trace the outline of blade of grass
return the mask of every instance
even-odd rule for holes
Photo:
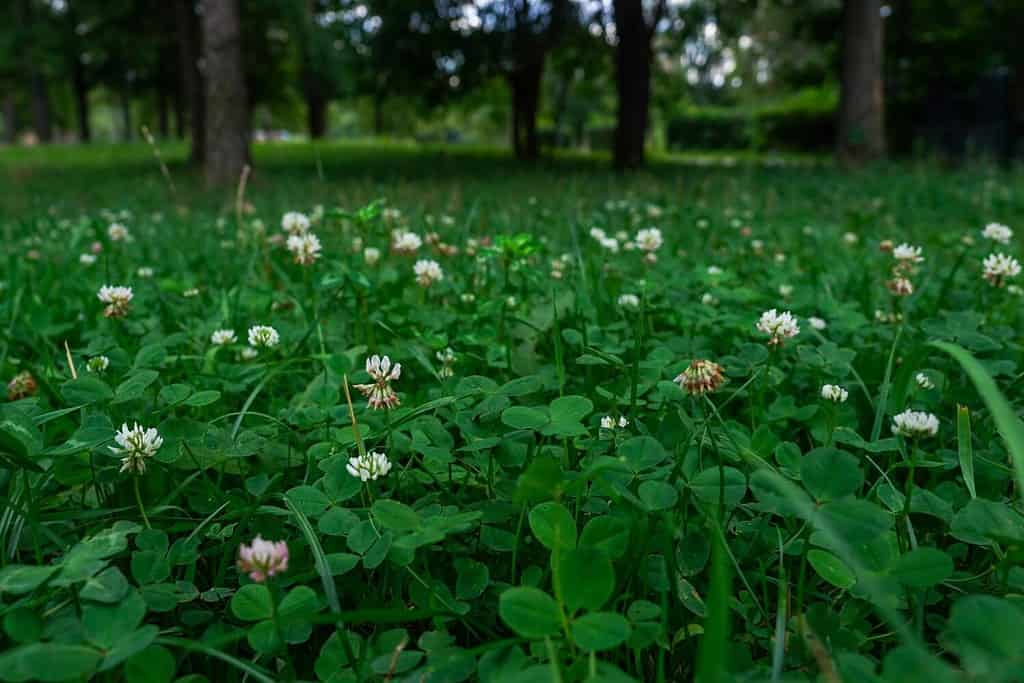
[[[263,669],[226,653],[215,647],[211,647],[199,642],[188,639],[164,636],[156,638],[154,642],[158,644],[174,647],[196,652],[200,652],[207,656],[222,660],[261,683],[277,683],[277,681]]]
[[[958,405],[957,414],[957,432],[959,461],[965,484],[972,498],[977,498],[974,474],[973,454],[970,412],[966,406]]]
[[[721,533],[715,533],[712,549],[711,582],[706,603],[708,616],[704,626],[704,633],[699,646],[697,667],[695,679],[696,683],[719,683],[727,680],[729,649],[730,614],[729,601],[731,589],[731,581],[729,565],[724,546],[725,542]]]
[[[889,355],[876,409],[873,426],[871,434],[871,443],[877,442],[880,436],[885,413],[887,408],[887,404],[892,372],[896,350],[904,328],[901,325],[897,330]]]
[[[284,502],[293,515],[309,546],[314,559],[314,563],[322,582],[329,607],[334,614],[338,616],[342,612],[335,582],[322,547],[315,531],[305,514],[294,505],[288,498],[284,496]],[[358,682],[362,683],[362,676],[349,638],[347,629],[339,621],[338,630],[347,661]]]
[[[1013,408],[984,367],[967,351],[958,345],[947,342],[934,341],[929,344],[947,353],[959,363],[973,383],[991,413],[996,426],[1008,450],[1017,476],[1018,494],[1024,491],[1024,423],[1015,413]]]

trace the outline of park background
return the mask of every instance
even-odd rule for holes
[[[1013,42],[1024,13],[1020,0],[896,0],[802,0],[241,0],[13,0],[0,8],[0,140],[12,146],[142,140],[148,130],[159,141],[186,140],[187,154],[171,146],[170,159],[205,163],[209,181],[234,183],[251,155],[249,141],[370,140],[507,148],[517,159],[533,160],[571,150],[607,155],[618,169],[642,166],[650,155],[740,149],[762,155],[827,157],[835,151],[847,165],[889,156],[936,159],[948,164],[983,158],[1005,163],[1020,155],[1024,112],[1024,58]],[[8,151],[8,164],[22,158]]]

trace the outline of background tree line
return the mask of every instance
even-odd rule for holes
[[[374,134],[408,134],[394,114],[400,110],[428,117],[454,108],[477,116],[491,104],[518,158],[536,160],[545,145],[578,145],[594,121],[606,121],[604,138],[618,169],[640,167],[653,134],[680,146],[752,144],[759,136],[789,136],[832,146],[843,162],[854,163],[908,151],[922,141],[957,154],[972,139],[1000,156],[1011,157],[1019,139],[1024,100],[1024,53],[1013,49],[1013,30],[1024,18],[1023,0],[893,0],[496,0],[11,0],[0,5],[0,110],[6,142],[29,129],[43,143],[65,130],[84,143],[93,138],[91,108],[98,92],[118,114],[118,130],[129,140],[144,122],[161,137],[188,137],[193,161],[203,165],[211,182],[234,181],[247,158],[255,111],[294,124],[299,109],[312,139],[329,134],[331,103],[366,102]],[[779,102],[810,102],[791,116]]]

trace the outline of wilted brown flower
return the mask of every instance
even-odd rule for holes
[[[723,367],[713,361],[701,359],[694,359],[688,367],[673,380],[684,390],[691,395],[700,395],[716,391],[725,380]]]
[[[14,401],[29,397],[35,394],[38,388],[36,381],[29,371],[22,371],[15,375],[7,384],[7,392],[9,400]]]

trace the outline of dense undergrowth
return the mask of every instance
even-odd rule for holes
[[[0,680],[207,681],[769,681],[1020,681],[1024,578],[1021,275],[1022,176],[983,169],[947,173],[892,166],[850,176],[823,167],[665,163],[636,178],[620,179],[580,159],[527,170],[495,157],[360,151],[269,148],[240,201],[198,191],[169,147],[173,188],[141,153],[115,164],[11,162],[2,206],[5,265],[0,293],[0,373],[10,384],[0,411]]]

